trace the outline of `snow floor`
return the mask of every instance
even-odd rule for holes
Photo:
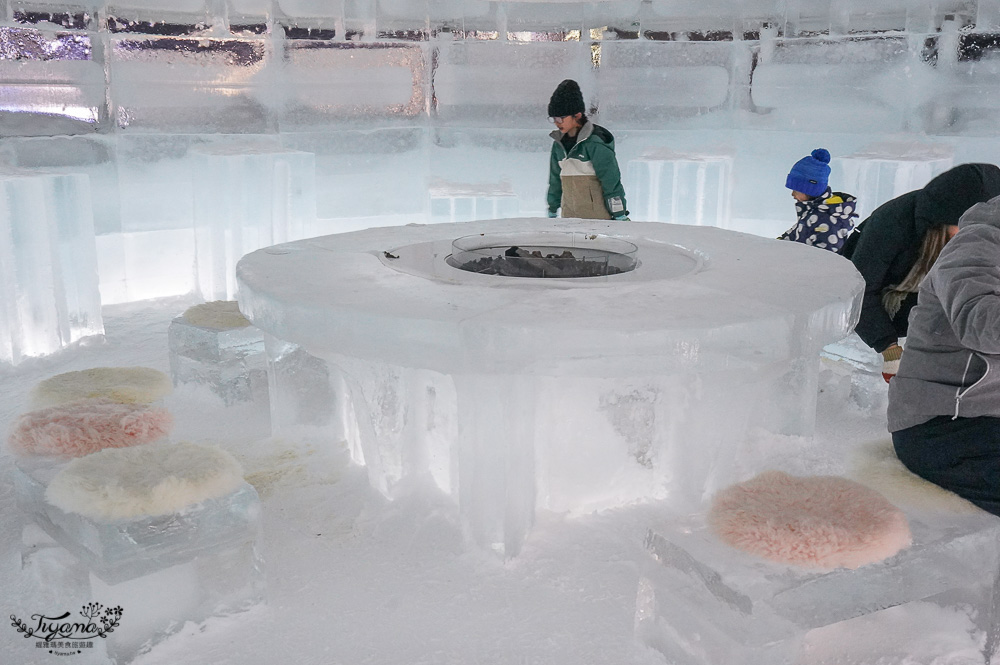
[[[576,518],[542,513],[521,555],[507,563],[465,544],[454,506],[429,484],[403,488],[407,499],[389,502],[368,486],[363,469],[350,464],[346,450],[321,450],[290,440],[271,439],[265,432],[236,434],[243,422],[237,409],[193,417],[168,402],[178,420],[173,440],[217,441],[240,458],[265,507],[264,551],[269,603],[237,616],[214,618],[200,625],[189,624],[136,660],[136,665],[419,664],[663,664],[663,657],[633,640],[633,617],[638,577],[646,557],[642,544],[646,529],[663,507],[653,502]],[[968,617],[929,605],[913,604],[812,632],[808,639],[807,663],[956,665],[982,662],[978,636],[970,633]],[[886,384],[859,364],[826,360],[823,370],[815,441],[765,435],[753,441],[761,468],[778,468],[794,473],[842,473],[855,446],[885,437]],[[145,365],[168,372],[167,327],[171,319],[196,301],[189,297],[105,307],[106,336],[44,358],[0,368],[0,424],[6,433],[17,414],[27,409],[30,388],[48,375],[97,366]],[[0,464],[0,583],[7,615],[37,612],[19,567],[20,522],[8,477],[11,457],[3,451]],[[10,627],[0,630],[0,662],[11,665],[70,663],[40,650]],[[127,606],[120,629],[127,629]]]

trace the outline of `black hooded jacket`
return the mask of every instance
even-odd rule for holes
[[[937,176],[921,189],[904,194],[881,205],[864,221],[846,241],[842,254],[852,261],[866,281],[866,286],[860,318],[855,330],[864,342],[879,352],[897,342],[915,298],[897,314],[896,325],[882,305],[882,293],[888,287],[902,282],[918,259],[925,234],[932,228],[956,224],[963,213],[975,204],[1000,195],[1000,168],[991,164],[970,163],[957,166]]]

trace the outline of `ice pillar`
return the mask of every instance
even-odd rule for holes
[[[690,154],[661,149],[650,151],[645,155],[628,163],[627,172],[631,188],[629,201],[633,218],[645,221],[659,221],[726,228],[731,214],[731,204],[733,156],[724,154]]]
[[[51,353],[83,337],[104,333],[99,290],[94,229],[89,180],[86,175],[36,172],[8,168],[0,170],[0,321],[0,360],[17,364],[26,357]]]
[[[888,142],[874,144],[848,156],[835,160],[844,173],[839,183],[835,173],[831,183],[835,189],[855,195],[858,199],[857,210],[861,222],[878,206],[900,195],[923,187],[935,176],[953,167],[953,149],[949,146],[906,142],[894,143]]]
[[[236,295],[235,264],[245,254],[260,248],[305,237],[315,217],[315,157],[312,153],[257,146],[236,146],[225,144],[199,147],[192,150],[197,286],[200,293],[206,300],[234,300]]]

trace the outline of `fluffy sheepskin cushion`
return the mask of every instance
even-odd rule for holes
[[[47,407],[87,398],[104,398],[112,401],[129,404],[148,404],[167,396],[172,390],[171,379],[164,373],[148,367],[99,367],[86,370],[65,373],[54,376],[40,382],[32,391],[32,402],[35,408]]]
[[[714,499],[708,517],[709,524],[720,539],[731,546],[773,561],[821,569],[854,568],[880,561],[911,544],[911,535],[905,515],[877,492],[851,480],[832,476],[795,477],[779,471],[767,471],[746,482],[734,485],[718,493]]]
[[[53,478],[46,491],[46,501],[67,512],[79,514],[94,520],[105,521],[171,514],[202,501],[223,496],[235,490],[243,481],[241,466],[231,455],[218,447],[184,442],[174,445],[165,444],[122,449],[108,449],[72,461]]]
[[[876,489],[894,504],[919,511],[962,513],[974,513],[983,510],[954,493],[930,482],[910,472],[896,456],[891,439],[885,439],[861,446],[854,452],[852,478],[869,487]]]
[[[165,409],[142,405],[124,404],[98,399],[89,399],[33,411],[21,415],[15,423],[8,440],[8,446],[14,454],[77,457],[109,448],[122,448],[151,442],[166,436],[170,432],[173,422],[172,415]]]
[[[181,317],[187,322],[196,326],[218,330],[226,330],[247,327],[251,324],[240,312],[237,301],[212,301],[190,307]]]

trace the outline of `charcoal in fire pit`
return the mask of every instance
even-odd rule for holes
[[[515,277],[556,278],[603,276],[621,273],[621,269],[608,265],[606,260],[590,260],[576,257],[569,249],[564,249],[560,254],[550,253],[543,255],[540,250],[528,250],[515,246],[505,249],[502,255],[482,258],[467,262],[459,267],[463,270],[485,274]]]

